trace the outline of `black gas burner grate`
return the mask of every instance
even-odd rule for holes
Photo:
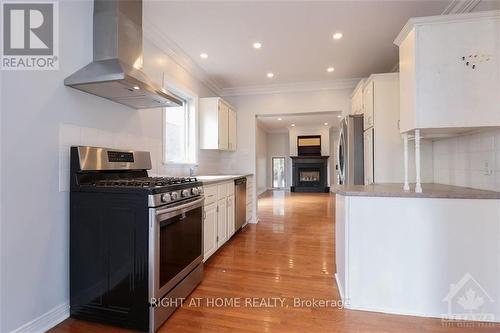
[[[110,179],[100,180],[92,184],[95,186],[114,187],[142,187],[146,188],[155,187],[161,187],[179,184],[192,183],[198,180],[194,177],[147,177],[143,178],[121,179]]]

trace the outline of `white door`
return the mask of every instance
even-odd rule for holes
[[[236,125],[237,127],[236,118],[236,111],[230,108],[228,110],[228,149],[232,151],[236,151]]]
[[[219,134],[218,142],[218,148],[221,150],[227,150],[228,148],[228,107],[223,103],[219,102],[218,111],[218,136]]]
[[[217,227],[217,247],[219,247],[223,245],[227,240],[227,198],[224,198],[218,201]]]
[[[370,128],[364,132],[364,173],[365,185],[372,184],[374,181],[374,150],[373,141],[374,129]]]
[[[204,237],[203,236],[204,242],[204,261],[208,259],[217,249],[217,203],[215,202],[211,204],[204,207],[204,227],[203,231]]]
[[[374,121],[373,122],[374,112],[374,82],[370,81],[363,91],[363,98],[364,120],[364,130],[369,129],[367,128],[373,127]]]
[[[228,240],[235,232],[235,214],[234,199],[234,195],[230,195],[227,199],[227,235]]]

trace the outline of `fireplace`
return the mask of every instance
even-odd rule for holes
[[[329,192],[329,189],[327,179],[327,166],[328,156],[298,156],[296,157],[291,157],[292,161],[292,181],[291,192]]]
[[[309,168],[307,169],[299,169],[299,182],[309,184],[318,183],[320,180],[320,171],[316,169],[314,169],[310,170]]]

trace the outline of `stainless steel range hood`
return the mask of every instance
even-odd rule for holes
[[[94,0],[93,35],[93,61],[89,64],[65,79],[64,84],[79,90],[99,96],[136,109],[181,106],[182,102],[180,98],[153,84],[142,71],[143,47],[142,24],[142,0]]]

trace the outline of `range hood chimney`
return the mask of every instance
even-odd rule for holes
[[[64,84],[73,88],[108,99],[135,109],[142,109],[164,107],[173,107],[182,105],[181,99],[152,83],[142,71],[143,51],[142,18],[142,0],[94,0],[93,31],[93,61],[89,64],[65,79]]]

